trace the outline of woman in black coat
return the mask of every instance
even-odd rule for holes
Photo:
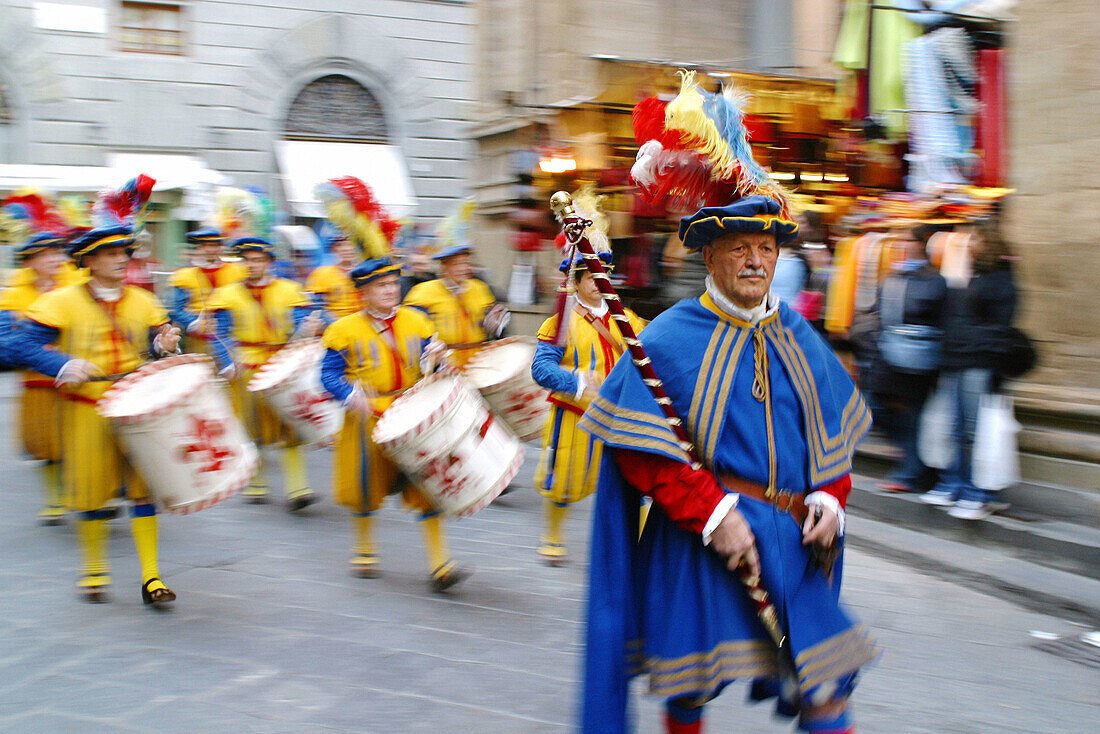
[[[990,515],[992,494],[987,490],[976,487],[971,480],[972,451],[979,406],[982,396],[997,391],[1000,386],[999,370],[1005,361],[1004,336],[1013,321],[1017,306],[1017,293],[1008,246],[993,230],[986,229],[973,246],[974,273],[966,289],[953,297],[946,327],[940,389],[948,390],[953,397],[956,409],[954,434],[955,459],[933,490],[924,494],[921,499],[928,504],[950,507],[949,514],[960,519],[975,520]]]

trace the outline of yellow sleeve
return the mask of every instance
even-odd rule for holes
[[[0,310],[17,311],[21,311],[22,308],[19,302],[18,293],[16,287],[7,287],[0,291]]]
[[[326,328],[322,336],[322,341],[326,348],[338,351],[346,349],[349,345],[350,341],[348,337],[348,333],[346,319],[351,317],[345,317],[338,320]]]
[[[168,282],[171,287],[193,289],[193,279],[189,277],[191,274],[190,268],[182,268],[175,271]]]
[[[65,295],[69,288],[52,291],[36,299],[27,312],[28,318],[43,325],[57,329],[66,329],[69,325],[69,311],[65,306],[66,302]]]
[[[209,311],[230,310],[231,306],[233,285],[228,285],[222,287],[216,288],[211,294],[207,301],[207,308]]]
[[[420,337],[424,339],[429,339],[434,335],[436,330],[434,324],[430,318],[422,312],[415,310],[410,310],[410,312],[416,319],[416,323],[418,328],[417,332]]]
[[[483,317],[486,310],[494,304],[496,300],[491,290],[487,284],[479,280],[474,280],[473,294],[475,297],[475,305],[479,317]]]
[[[297,283],[290,280],[286,281],[287,286],[286,291],[286,295],[287,305],[291,307],[310,306],[312,302]]]
[[[6,286],[11,288],[34,283],[35,279],[35,275],[33,270],[29,268],[20,268],[13,271],[7,281]]]
[[[328,293],[331,289],[331,284],[325,281],[329,280],[325,277],[327,273],[325,266],[321,266],[313,270],[307,279],[305,286],[306,291],[314,293]]]
[[[641,332],[648,324],[649,322],[639,316],[633,311],[628,309],[626,312],[629,322],[634,329],[636,334]]]
[[[169,320],[167,311],[156,296],[152,294],[148,294],[147,301],[147,306],[149,313],[149,323],[151,327],[156,327],[167,323]],[[144,294],[149,292],[142,289],[138,289]]]
[[[553,340],[557,328],[558,316],[555,314],[544,321],[543,323],[537,332],[536,338],[541,341],[549,341]]]
[[[433,303],[430,293],[430,287],[438,281],[427,281],[429,282],[420,283],[412,287],[404,300],[405,305],[411,306],[423,309],[430,310]]]

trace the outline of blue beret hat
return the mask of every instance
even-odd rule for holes
[[[91,229],[74,241],[71,250],[71,254],[77,265],[81,266],[83,257],[105,247],[121,246],[125,247],[128,253],[132,253],[134,249],[133,239],[134,233],[130,226],[120,225]]]
[[[220,243],[224,239],[220,231],[212,227],[206,227],[186,233],[186,241],[191,244],[200,244],[214,242]]]
[[[383,257],[366,260],[362,262],[351,271],[350,275],[355,286],[360,287],[386,275],[398,275],[401,271],[401,264],[393,262],[389,257]]]
[[[15,257],[18,262],[22,262],[47,249],[52,248],[63,248],[67,247],[69,240],[68,236],[61,234],[47,232],[43,232],[35,235],[22,245],[15,250]]]
[[[467,244],[455,244],[445,248],[433,256],[433,260],[442,260],[460,254],[472,252],[472,247]]]
[[[273,245],[267,240],[259,237],[249,236],[236,239],[233,243],[232,248],[233,252],[237,255],[252,251],[257,252],[261,252],[267,255],[274,260],[276,256]]]
[[[613,255],[609,252],[601,252],[596,254],[606,270],[611,270],[614,268],[613,263]],[[587,264],[583,256],[579,254],[574,257],[577,272],[587,271]],[[559,271],[566,274],[569,270],[571,265],[570,261],[567,257],[559,266]]]
[[[795,238],[798,228],[797,223],[780,217],[781,206],[773,199],[760,195],[755,195],[742,198],[724,207],[706,207],[691,215],[680,220],[679,235],[685,249],[695,251],[724,235],[736,232],[771,233],[776,236],[777,244],[782,244]]]

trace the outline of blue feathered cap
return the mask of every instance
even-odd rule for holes
[[[259,237],[249,236],[236,239],[233,243],[232,248],[233,253],[239,256],[246,252],[260,252],[269,256],[273,260],[277,257],[273,245],[267,240]]]
[[[69,245],[69,240],[68,236],[54,233],[43,232],[35,235],[22,245],[15,250],[15,257],[17,262],[24,262],[32,257],[45,250],[51,248],[65,248]]]
[[[349,273],[355,286],[360,287],[386,275],[399,275],[402,268],[401,264],[393,262],[389,257],[382,257],[363,261]]]
[[[610,271],[614,269],[612,252],[601,252],[596,255],[603,265],[605,269]],[[576,264],[576,272],[588,271],[587,264],[583,256],[578,254],[573,259]],[[571,261],[567,257],[559,266],[559,272],[566,273],[570,270]]]
[[[433,256],[433,260],[440,260],[464,253],[472,253],[472,247],[468,244],[455,244],[445,248]]]
[[[781,205],[772,198],[754,194],[722,207],[704,207],[693,215],[680,219],[679,236],[687,251],[696,251],[721,236],[735,232],[770,233],[776,235],[777,245],[793,240],[798,230],[797,223],[780,217]]]
[[[220,231],[213,227],[206,227],[186,233],[186,240],[188,244],[197,245],[211,243],[222,243],[224,239]]]
[[[128,254],[132,254],[135,248],[134,243],[134,233],[131,227],[124,225],[114,225],[116,226],[101,227],[87,231],[73,242],[70,253],[78,267],[84,267],[82,262],[84,257],[106,247],[124,246]]]

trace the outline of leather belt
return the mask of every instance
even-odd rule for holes
[[[787,490],[770,491],[763,485],[724,473],[716,473],[716,478],[721,486],[744,496],[770,504],[780,511],[788,513],[795,519],[799,526],[803,526],[808,515],[808,509],[802,494],[795,494]]]

